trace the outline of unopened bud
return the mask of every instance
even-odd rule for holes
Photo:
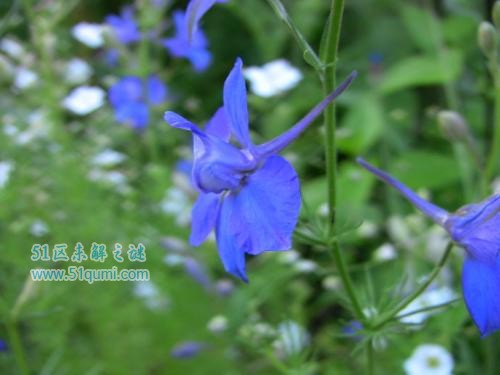
[[[461,115],[456,112],[452,111],[440,111],[437,116],[439,126],[445,138],[450,141],[454,142],[458,141],[463,142],[467,140],[469,136],[469,130],[467,124]]]
[[[492,9],[492,18],[495,25],[497,29],[500,29],[500,1],[497,0],[494,5]]]
[[[494,53],[496,44],[496,31],[493,25],[490,22],[482,21],[478,29],[478,43],[481,49],[486,56],[490,56]]]

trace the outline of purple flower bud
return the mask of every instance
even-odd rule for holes
[[[171,356],[175,358],[182,359],[189,359],[194,357],[198,355],[201,351],[207,347],[205,343],[194,341],[187,341],[179,344],[174,347],[171,351]]]

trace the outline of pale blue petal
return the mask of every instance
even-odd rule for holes
[[[206,126],[205,130],[207,134],[210,134],[227,142],[230,138],[231,130],[228,118],[224,107],[220,107],[209,121]]]
[[[495,262],[488,264],[480,261],[468,256],[464,264],[462,276],[463,295],[468,309],[476,325],[480,331],[483,337],[488,335],[500,329],[500,257],[497,255]]]
[[[237,232],[238,244],[246,249],[249,254],[255,255],[265,251],[288,250],[291,246],[292,235],[297,223],[301,204],[300,186],[297,174],[289,162],[279,156],[275,155],[268,158],[259,169],[247,177],[246,185],[235,195],[235,209],[237,213],[233,219],[232,226]]]
[[[225,82],[223,96],[224,106],[230,122],[233,133],[240,144],[247,148],[251,147],[251,142],[249,136],[249,123],[247,103],[247,95],[244,77],[242,71],[242,61],[238,58],[233,68],[229,74]]]
[[[220,195],[212,193],[201,193],[194,205],[192,211],[192,222],[191,233],[189,241],[192,246],[199,246],[206,238],[212,230],[214,228],[220,207],[221,199]]]
[[[248,282],[245,263],[245,249],[237,244],[236,232],[238,229],[233,226],[234,220],[238,214],[235,210],[235,201],[233,196],[229,195],[224,200],[221,207],[216,227],[216,235],[217,245],[220,257],[226,271],[246,282]]]
[[[186,25],[185,25],[189,39],[192,39],[193,35],[197,32],[199,22],[202,17],[215,3],[220,2],[217,0],[191,0],[188,5],[186,12]]]

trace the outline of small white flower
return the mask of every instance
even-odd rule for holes
[[[150,281],[136,281],[135,283],[133,292],[135,296],[143,300],[147,307],[152,310],[156,310],[165,309],[168,305],[168,299],[161,295],[159,291],[154,283]]]
[[[323,279],[322,283],[323,287],[327,290],[331,290],[335,291],[341,289],[342,285],[342,282],[340,278],[336,276],[329,276],[324,279]]]
[[[302,73],[298,69],[294,67],[287,61],[283,59],[279,59],[268,63],[260,67],[249,67],[244,70],[244,75],[250,82],[252,92],[258,96],[269,97],[276,95],[295,87],[302,78]]]
[[[402,310],[398,315],[404,315],[419,310],[447,303],[456,298],[456,295],[454,291],[447,286],[442,287],[429,290],[423,293]],[[428,310],[400,318],[400,321],[407,324],[422,324],[430,315],[435,314],[438,310]]]
[[[69,95],[63,100],[62,105],[68,110],[78,115],[86,115],[94,111],[100,107],[104,104],[105,94],[104,90],[98,87],[86,86],[81,86],[71,91]]]
[[[500,176],[493,181],[492,186],[493,193],[500,193]]]
[[[372,238],[377,235],[378,229],[378,228],[376,224],[370,221],[364,221],[361,225],[357,230],[361,238]]]
[[[161,209],[168,215],[177,217],[176,221],[178,225],[184,226],[188,224],[190,220],[191,216],[191,211],[190,202],[189,198],[184,191],[176,187],[172,187],[166,191],[166,196],[161,203]]]
[[[0,50],[11,57],[16,59],[20,59],[24,54],[25,52],[23,46],[17,41],[9,37],[5,37],[0,40]]]
[[[81,59],[77,58],[74,58],[66,63],[64,74],[64,77],[67,82],[71,84],[80,84],[88,80],[93,73],[92,69],[88,63]]]
[[[219,333],[224,332],[227,328],[228,324],[228,320],[225,316],[221,315],[216,315],[208,322],[207,327],[208,330],[214,333]]]
[[[451,375],[454,365],[454,360],[450,353],[442,346],[433,344],[424,344],[416,348],[411,357],[404,362],[404,370],[407,375]]]
[[[38,76],[36,73],[29,69],[22,67],[21,67],[16,70],[14,80],[14,86],[18,89],[22,90],[26,89],[35,85],[35,84],[38,80]]]
[[[426,233],[426,251],[428,258],[432,260],[437,263],[442,256],[449,242],[449,237],[446,231],[440,226],[434,224]]]
[[[72,29],[72,33],[73,37],[82,43],[92,48],[97,48],[101,47],[104,43],[104,36],[105,28],[103,25],[92,23],[82,22],[75,25]]]
[[[312,272],[316,270],[318,266],[315,262],[307,259],[303,259],[294,263],[294,269],[299,272],[302,273],[308,273]]]
[[[38,237],[44,236],[44,235],[48,233],[49,229],[47,225],[43,220],[37,219],[32,224],[30,228],[30,232],[33,236]]]
[[[89,179],[93,181],[99,181],[111,184],[117,186],[125,186],[127,182],[126,176],[122,173],[118,171],[105,171],[98,169],[92,169],[89,174]]]
[[[300,258],[300,254],[295,250],[291,249],[293,250],[286,251],[282,253],[279,254],[279,258],[278,259],[281,263],[286,264],[291,264],[295,262]]]
[[[328,216],[329,210],[328,204],[327,202],[323,202],[318,208],[317,210],[317,214],[321,217],[325,218]]]
[[[93,157],[91,161],[93,165],[98,166],[113,166],[120,163],[126,159],[125,155],[121,153],[111,149],[106,149],[101,152]]]
[[[169,266],[175,266],[184,264],[185,261],[185,257],[181,255],[175,254],[168,254],[163,258],[163,262]]]
[[[0,164],[0,188],[3,188],[7,183],[9,179],[11,171],[12,171],[13,167],[13,163],[8,161],[1,161]]]
[[[392,260],[396,258],[397,258],[397,252],[395,248],[392,244],[388,243],[384,243],[384,244],[377,248],[374,253],[374,259],[381,262],[386,261]]]
[[[301,352],[304,348],[308,346],[310,341],[310,337],[307,331],[300,325],[294,321],[289,320],[279,324],[277,328],[278,334],[278,339],[272,344],[280,357],[285,357],[292,356]]]

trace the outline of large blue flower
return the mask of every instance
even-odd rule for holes
[[[359,157],[357,162],[382,180],[395,188],[416,207],[438,224],[442,226],[447,230],[454,242],[466,249],[466,256],[462,273],[462,285],[464,298],[468,309],[483,337],[500,329],[500,194],[496,194],[479,203],[468,205],[460,209],[455,213],[450,213],[435,205],[422,199],[407,187],[386,173],[370,165]]]
[[[291,246],[292,233],[296,225],[301,204],[300,188],[297,174],[289,162],[277,154],[300,135],[331,101],[335,99],[350,83],[355,77],[355,72],[299,122],[279,137],[261,145],[254,145],[250,139],[246,89],[242,69],[242,63],[239,58],[225,81],[223,97],[224,106],[220,108],[206,127],[205,131],[174,112],[166,112],[165,119],[173,127],[191,131],[193,135],[193,160],[192,177],[193,183],[200,193],[192,211],[192,227],[190,243],[195,246],[200,246],[214,227],[220,256],[227,271],[247,282],[244,254],[257,255],[264,251],[288,250]]]
[[[144,129],[147,125],[149,121],[149,105],[158,105],[165,101],[167,94],[167,88],[156,75],[151,75],[145,80],[135,76],[128,76],[121,79],[110,88],[109,93],[110,102],[115,110],[115,117],[118,122],[126,124],[138,130]]]

